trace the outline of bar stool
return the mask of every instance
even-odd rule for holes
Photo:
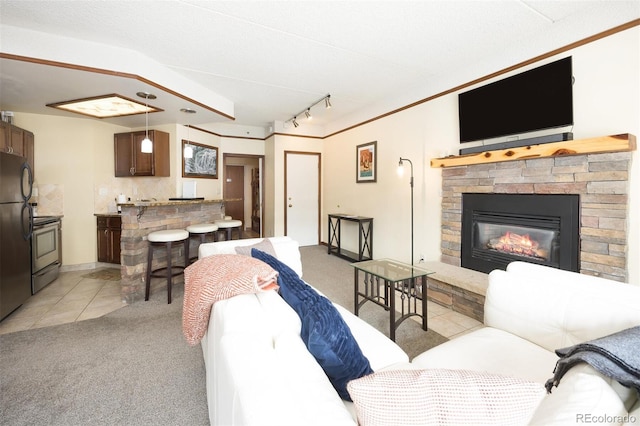
[[[185,267],[189,265],[189,231],[178,229],[155,231],[148,234],[147,238],[149,242],[146,277],[145,301],[148,301],[150,292],[150,282],[152,277],[163,278],[167,279],[168,304],[172,303],[172,278],[179,275],[184,274]],[[162,246],[166,247],[167,266],[153,270],[152,271],[153,249]],[[176,266],[172,265],[172,244],[182,242],[184,245],[184,266]],[[173,269],[179,269],[175,273]]]
[[[241,239],[242,235],[242,221],[238,220],[216,220],[214,224],[218,226],[218,231],[226,231],[226,240],[232,240],[232,232],[235,228],[238,232],[238,239]]]
[[[190,232],[189,233],[189,239],[196,236],[200,236],[200,241],[197,247],[201,244],[206,242],[206,236],[212,233],[213,237],[213,242],[217,241],[217,235],[218,225],[211,223],[203,223],[201,224],[194,224],[187,226],[186,231]],[[197,255],[189,259],[190,263],[198,259]]]

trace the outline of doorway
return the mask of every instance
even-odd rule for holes
[[[263,171],[264,157],[259,155],[223,154],[224,181],[223,190],[223,196],[225,200],[233,198],[239,201],[225,201],[225,214],[243,222],[243,234],[245,238],[262,237],[263,231],[264,210],[263,205],[263,190],[264,186],[263,177]]]
[[[235,220],[240,220],[245,222],[244,205],[245,196],[244,193],[244,166],[226,165],[225,170],[224,199],[230,201],[225,201],[225,215],[230,216]]]
[[[319,153],[285,151],[285,235],[289,236],[298,242],[301,246],[318,245],[320,240],[320,166],[321,158]]]

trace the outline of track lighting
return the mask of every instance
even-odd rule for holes
[[[311,112],[311,108],[324,101],[326,110],[332,107],[330,100],[330,94],[328,94],[312,104],[308,107],[297,114],[287,121],[290,121],[296,128],[300,125],[297,121],[298,116],[302,116],[303,112],[308,121],[313,118]]]

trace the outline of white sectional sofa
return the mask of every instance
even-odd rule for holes
[[[207,392],[211,425],[269,425],[278,426],[319,425],[356,425],[353,403],[344,401],[340,398],[320,366],[307,349],[300,336],[301,320],[292,308],[274,291],[236,296],[214,304],[207,332],[201,343],[205,359]],[[408,362],[408,356],[400,347],[377,330],[340,306],[336,305],[374,371],[398,363]],[[298,243],[287,237],[269,238],[279,260],[302,276],[302,271]],[[199,258],[220,254],[234,254],[236,246],[250,246],[259,243],[262,239],[245,239],[203,244],[199,248]]]
[[[522,262],[512,262],[505,271],[497,270],[490,272],[484,310],[484,327],[426,351],[412,360],[413,367],[463,369],[489,372],[522,378],[543,384],[552,377],[558,357],[555,350],[609,335],[628,328],[640,325],[640,287],[595,277]],[[604,424],[640,423],[640,405],[637,392],[603,376],[585,364],[570,370],[551,393],[544,398],[530,422],[539,425],[591,423],[587,419],[599,419]]]
[[[541,387],[552,377],[558,357],[555,350],[600,337],[640,324],[640,287],[515,261],[504,271],[494,271],[490,274],[485,306],[485,327],[430,349],[409,362],[407,355],[393,342],[342,307],[336,306],[375,372],[434,369],[481,372],[516,378]],[[201,343],[205,359],[211,425],[357,425],[354,403],[342,401],[300,337],[301,320],[275,291],[237,296],[214,304],[207,332]],[[593,422],[595,418],[603,423],[632,425],[640,422],[640,405],[637,392],[601,375],[587,365],[580,365],[569,370],[552,393],[536,400],[530,424],[572,424]],[[300,256],[297,243],[286,237],[269,239],[279,259],[301,274]],[[199,249],[200,258],[217,254],[234,253],[237,245],[248,246],[260,243],[259,238],[204,244]],[[394,400],[384,395],[380,400],[393,409]],[[402,398],[403,388],[394,396]]]

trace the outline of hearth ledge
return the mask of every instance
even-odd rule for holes
[[[427,299],[433,302],[457,312],[483,322],[485,297],[488,286],[488,274],[436,261],[430,261],[419,265],[435,272],[427,277]]]

